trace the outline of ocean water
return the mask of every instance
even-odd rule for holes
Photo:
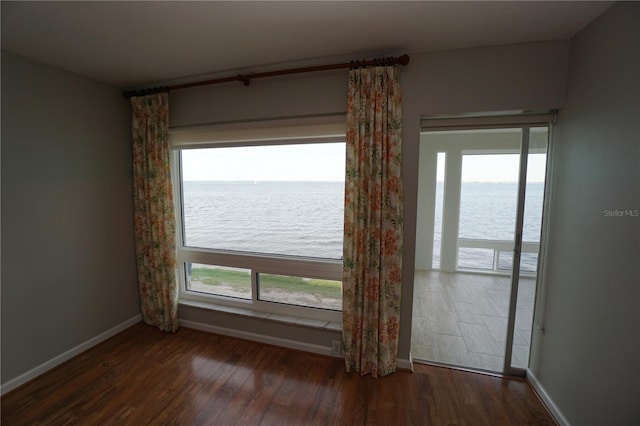
[[[459,238],[500,240],[513,241],[515,232],[517,193],[517,183],[504,183],[468,182],[462,183],[460,205]],[[544,188],[544,183],[528,183],[526,187],[526,195],[523,225],[523,242],[539,242],[540,237]],[[458,256],[458,267],[482,269],[492,269],[494,252],[490,249],[460,248]],[[436,190],[436,211],[434,229],[434,267],[439,266],[442,222],[443,182],[438,182]],[[521,270],[525,272],[534,272],[537,267],[537,254],[521,253]],[[512,267],[512,252],[500,252],[499,270],[510,271]]]
[[[185,243],[190,246],[262,253],[340,259],[342,254],[344,183],[340,182],[184,182]]]
[[[186,246],[263,253],[337,259],[342,258],[344,184],[339,182],[187,182],[183,185],[185,236]],[[515,209],[517,190],[516,183],[464,183],[461,196],[460,238],[512,240],[515,226]],[[542,184],[532,184],[527,186],[528,196],[525,212],[524,241],[538,241],[542,199]],[[466,248],[459,253],[459,264],[465,267],[486,269],[492,266],[493,253],[488,260],[487,252]],[[442,214],[436,211],[434,258],[439,259],[439,242]],[[535,257],[524,255],[523,260],[523,269],[535,270]],[[510,257],[505,253],[501,267],[510,268]],[[441,200],[436,200],[437,205],[441,205]],[[438,191],[438,196],[442,197],[442,191]]]

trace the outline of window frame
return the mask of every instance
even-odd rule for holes
[[[308,144],[345,142],[345,135],[318,136],[242,141],[204,142],[172,147],[171,154],[171,170],[173,183],[176,224],[177,280],[179,301],[200,303],[214,310],[218,306],[237,308],[255,311],[256,315],[271,314],[306,318],[332,322],[342,322],[342,311],[260,300],[258,278],[261,273],[307,278],[333,280],[342,282],[342,260],[235,251],[199,248],[185,245],[184,214],[184,206],[181,153],[184,149],[192,149],[278,145]],[[223,267],[243,268],[249,270],[251,275],[251,299],[246,299],[205,293],[187,289],[186,263],[206,264]]]

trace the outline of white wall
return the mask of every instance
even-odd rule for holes
[[[428,115],[510,110],[545,110],[562,107],[564,101],[568,61],[569,41],[555,41],[480,48],[428,54],[412,54],[410,64],[404,68],[402,77],[404,126],[404,209],[405,215],[403,281],[399,358],[409,359],[414,259],[420,116]],[[234,83],[176,91],[170,97],[172,127],[231,121],[341,112],[346,110],[347,72],[343,70],[268,79],[254,80],[249,87]],[[277,337],[286,338],[291,329],[267,327],[259,321],[239,321],[228,314],[225,318],[225,326],[254,330]],[[221,321],[220,314],[209,313],[200,309],[182,306],[179,314],[181,319],[214,324]],[[307,332],[302,329],[294,338],[313,344],[330,346],[331,334]]]
[[[606,425],[640,424],[640,293],[640,217],[624,217],[607,216],[605,210],[639,210],[640,204],[640,3],[620,2],[572,39],[567,104],[560,114],[557,129],[554,171],[551,176],[553,193],[548,221],[551,227],[547,257],[545,334],[534,333],[531,370],[568,422],[577,425]]]
[[[133,240],[132,173],[129,123],[131,110],[118,89],[2,51],[2,150],[1,154],[2,228],[2,298],[1,302],[2,362],[1,380],[3,384],[139,314]]]

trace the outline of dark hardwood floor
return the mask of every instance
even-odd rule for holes
[[[352,425],[367,424],[390,425],[536,425],[555,424],[527,382],[416,364],[414,373],[401,371],[386,377],[375,379],[355,373],[345,374],[343,360],[182,328],[172,336],[142,324],[138,324],[1,398],[1,425],[109,425],[113,424],[152,425]]]

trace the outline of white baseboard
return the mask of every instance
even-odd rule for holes
[[[206,324],[187,320],[179,320],[179,325],[184,327],[238,338],[248,340],[304,351],[319,354],[331,356],[331,348],[319,345],[310,344],[292,340],[263,335],[255,333]]]
[[[254,341],[267,344],[324,355],[335,357],[337,356],[331,354],[331,348],[327,346],[316,345],[282,338],[278,338],[249,332],[197,322],[186,320],[179,320],[179,325],[183,327],[208,332]],[[402,359],[398,358],[397,363],[398,369],[403,370],[413,371],[413,365],[411,359]]]
[[[406,359],[397,358],[397,368],[401,370],[404,370],[413,372],[413,363],[411,359],[412,358]]]
[[[124,330],[136,324],[141,321],[141,314],[137,315],[94,337],[67,351],[43,363],[21,375],[0,385],[0,395],[3,395],[37,377],[79,354],[102,342]]]
[[[535,376],[530,369],[527,369],[527,379],[534,389],[540,398],[544,403],[556,421],[560,426],[570,426],[570,424],[559,409]]]

